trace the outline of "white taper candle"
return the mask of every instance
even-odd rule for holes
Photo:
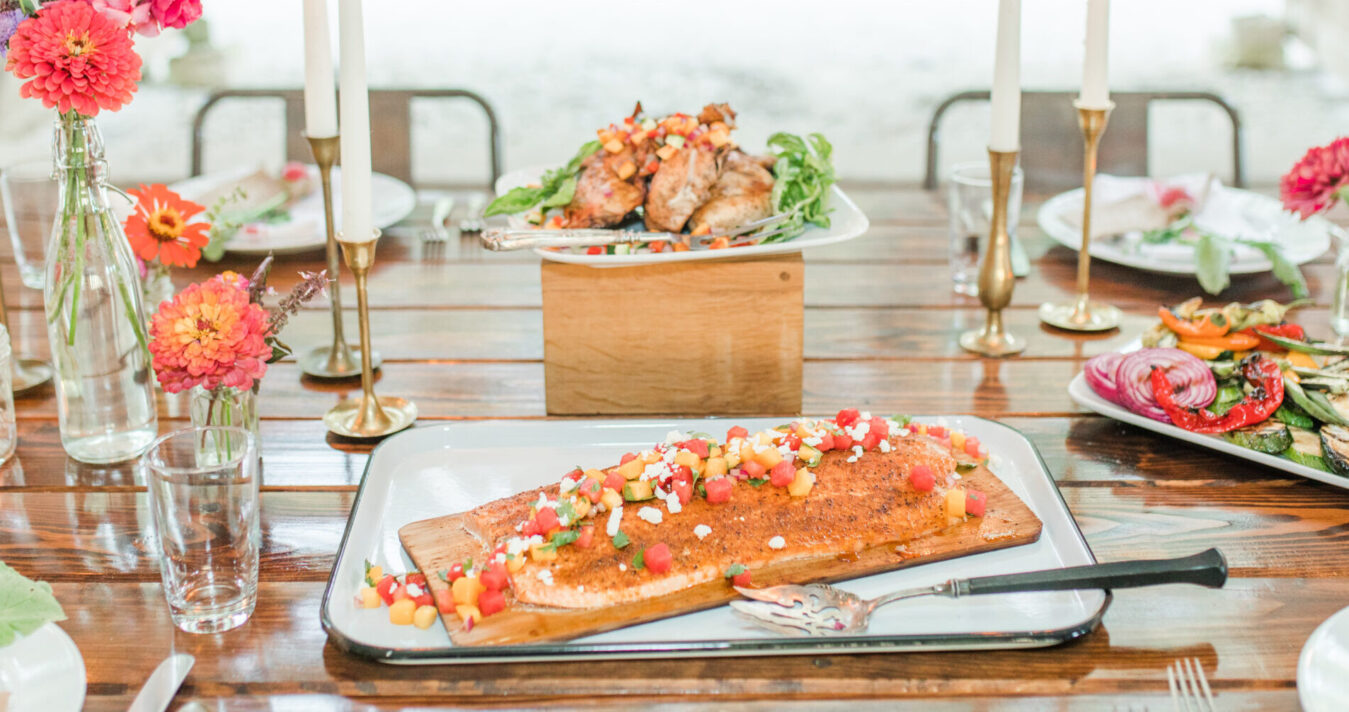
[[[991,94],[991,127],[988,148],[993,151],[1008,152],[1019,150],[1020,107],[1021,101],[1020,76],[1020,30],[1021,0],[1000,0],[996,40],[994,77]]]
[[[1085,108],[1099,109],[1108,107],[1110,102],[1107,76],[1109,0],[1088,0],[1082,87],[1079,97],[1079,105]]]
[[[369,241],[373,230],[371,211],[371,138],[368,87],[366,73],[362,0],[339,0],[339,39],[341,102],[340,106],[341,132],[340,140],[342,221],[341,227],[345,241]]]
[[[305,59],[305,81],[304,90],[306,125],[306,135],[318,138],[335,136],[338,132],[336,95],[328,17],[328,0],[303,0]]]

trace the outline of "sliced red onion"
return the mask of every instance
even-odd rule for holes
[[[1155,399],[1151,385],[1152,368],[1163,368],[1175,389],[1175,402],[1182,406],[1200,408],[1212,402],[1216,395],[1216,380],[1206,363],[1192,354],[1173,348],[1147,348],[1125,355],[1120,362],[1115,375],[1119,404],[1138,414],[1163,422],[1171,421]]]
[[[1116,352],[1106,352],[1089,359],[1085,364],[1083,371],[1086,382],[1098,395],[1111,402],[1119,403],[1119,391],[1116,378],[1119,363],[1123,360],[1124,354]]]

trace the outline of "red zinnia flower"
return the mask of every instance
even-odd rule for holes
[[[1349,190],[1349,137],[1341,137],[1325,147],[1314,147],[1282,178],[1280,194],[1285,208],[1299,213],[1304,220],[1319,212],[1332,206],[1341,190]]]
[[[162,303],[151,320],[149,349],[153,357],[152,363],[162,387],[169,393],[176,393],[199,385],[211,391],[223,386],[244,390],[251,388],[266,372],[266,362],[274,353],[265,340],[272,332],[268,312],[262,306],[250,302],[248,292],[221,279],[212,279],[187,287],[170,301]]]
[[[137,201],[135,211],[126,221],[124,225],[128,241],[136,255],[147,262],[156,258],[165,266],[195,267],[201,255],[201,251],[209,242],[209,224],[204,222],[188,223],[189,219],[205,210],[203,206],[182,198],[161,183],[149,186],[141,185],[139,190],[127,190]]]
[[[141,58],[135,53],[129,33],[98,12],[89,4],[80,0],[61,0],[43,6],[38,14],[22,22],[10,40],[6,69],[20,79],[29,79],[20,88],[21,96],[41,99],[45,106],[66,113],[73,110],[83,115],[94,116],[102,109],[117,110],[130,101],[140,79]]]

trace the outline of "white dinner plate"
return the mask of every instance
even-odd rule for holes
[[[226,244],[227,251],[240,254],[256,255],[297,253],[324,248],[326,244],[323,198],[316,166],[307,166],[315,190],[287,207],[291,219],[280,224],[255,223],[243,226]],[[375,173],[372,177],[372,221],[376,228],[384,229],[407,217],[416,207],[416,193],[409,185],[391,176]],[[173,184],[170,188],[189,200],[195,200],[223,184],[239,180],[255,172],[257,168],[246,168],[198,176]],[[341,194],[340,167],[333,167],[332,174],[335,230],[341,231]]]
[[[1104,591],[1094,590],[922,599],[878,610],[867,635],[822,638],[786,638],[763,630],[732,615],[727,605],[558,643],[539,645],[455,647],[439,621],[428,629],[391,625],[387,608],[359,609],[353,600],[363,583],[365,559],[396,572],[414,568],[398,540],[398,529],[411,522],[461,511],[551,482],[572,465],[597,466],[617,460],[625,452],[648,448],[672,430],[721,433],[734,423],[757,431],[779,425],[782,418],[681,420],[486,421],[415,428],[388,439],[371,454],[322,604],[321,620],[330,637],[342,650],[392,663],[461,663],[588,658],[814,654],[818,653],[1042,647],[1077,638],[1094,630],[1110,599]],[[990,467],[1044,522],[1040,538],[1033,543],[857,578],[838,585],[866,597],[957,577],[1028,571],[1094,563],[1093,556],[1035,448],[1017,430],[973,416],[921,419],[964,431],[979,438],[992,454]]]
[[[72,639],[55,623],[49,623],[6,647],[0,648],[0,697],[6,692],[10,695],[7,707],[0,705],[7,712],[78,712],[82,707],[86,690],[86,676],[83,658]]]
[[[1329,249],[1332,236],[1342,234],[1340,229],[1318,215],[1304,222],[1285,210],[1276,198],[1225,186],[1217,186],[1209,200],[1219,206],[1205,209],[1223,209],[1229,221],[1235,213],[1244,225],[1243,234],[1279,244],[1290,261],[1300,265],[1315,259]],[[1092,241],[1089,252],[1095,258],[1151,272],[1196,275],[1193,252],[1176,245],[1164,255],[1130,249],[1129,241],[1098,238]],[[1058,195],[1045,202],[1037,213],[1038,224],[1044,233],[1062,245],[1076,251],[1081,246],[1081,227],[1070,223],[1063,217],[1071,212],[1081,213],[1084,191],[1079,188]],[[1250,274],[1270,271],[1272,263],[1255,249],[1238,247],[1230,267],[1230,274]],[[1197,227],[1205,228],[1202,211],[1196,218]]]
[[[1297,674],[1297,685],[1300,701],[1305,712],[1342,712],[1349,709],[1349,608],[1345,608],[1330,617],[1315,630],[1304,645],[1299,660]]]
[[[669,250],[659,253],[636,254],[590,255],[568,251],[536,249],[536,253],[547,260],[600,267],[612,267],[687,261],[738,258],[797,252],[805,249],[843,242],[864,234],[869,227],[869,221],[859,208],[838,186],[833,185],[830,197],[830,227],[822,228],[808,224],[804,232],[791,240],[722,250],[692,250],[680,252]],[[507,173],[498,178],[495,189],[497,195],[503,195],[513,188],[537,183],[543,173],[556,166],[532,166]],[[521,229],[532,227],[521,215],[510,215],[507,220],[511,227]]]

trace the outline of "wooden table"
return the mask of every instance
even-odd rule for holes
[[[1039,326],[1034,310],[1043,300],[1067,298],[1073,291],[1075,255],[1039,235],[1028,203],[1021,228],[1035,270],[1018,284],[1007,324],[1030,342],[1024,356],[1002,361],[977,359],[959,350],[955,336],[983,319],[978,302],[950,292],[943,200],[916,189],[859,186],[850,191],[873,221],[865,238],[807,253],[804,411],[817,414],[860,405],[877,412],[974,414],[998,419],[1024,432],[1040,450],[1099,560],[1182,555],[1218,545],[1229,559],[1232,577],[1224,591],[1182,586],[1118,591],[1100,630],[1076,643],[1035,651],[405,668],[358,660],[329,645],[319,623],[319,603],[369,449],[327,434],[318,418],[357,384],[330,385],[301,377],[293,362],[274,365],[263,384],[263,551],[259,600],[253,619],[240,630],[206,637],[178,633],[171,624],[146,539],[149,511],[131,467],[89,467],[67,460],[60,447],[52,388],[18,399],[20,445],[16,458],[0,469],[0,558],[28,575],[51,581],[70,618],[63,625],[83,651],[88,673],[88,709],[124,709],[156,664],[172,651],[190,651],[198,660],[176,701],[203,700],[213,709],[382,709],[425,704],[623,706],[668,699],[761,710],[825,699],[848,699],[890,709],[1109,709],[1112,705],[1171,709],[1164,667],[1178,657],[1199,657],[1224,708],[1295,709],[1297,653],[1315,626],[1349,602],[1349,493],[1186,445],[1083,412],[1064,390],[1086,357],[1123,345],[1150,321],[1150,311],[1199,292],[1190,279],[1159,277],[1098,262],[1093,269],[1093,295],[1126,309],[1124,329],[1101,336],[1069,336]],[[455,419],[544,417],[538,260],[530,254],[485,254],[472,240],[433,247],[419,245],[413,231],[394,231],[381,244],[371,283],[373,338],[385,357],[379,392],[416,397],[424,424]],[[2,269],[19,353],[46,355],[39,293],[21,288],[12,263]],[[1304,269],[1316,304],[1297,317],[1324,334],[1334,273],[1328,256]],[[327,343],[328,311],[318,304],[292,322],[285,339],[296,347]],[[1289,298],[1282,285],[1267,275],[1241,279],[1224,299]],[[279,259],[273,284],[285,290],[298,269],[319,269],[319,256]],[[186,402],[172,397],[161,402],[161,428],[182,426]],[[249,270],[250,261],[228,259],[221,267]],[[208,272],[176,273],[180,286]]]

